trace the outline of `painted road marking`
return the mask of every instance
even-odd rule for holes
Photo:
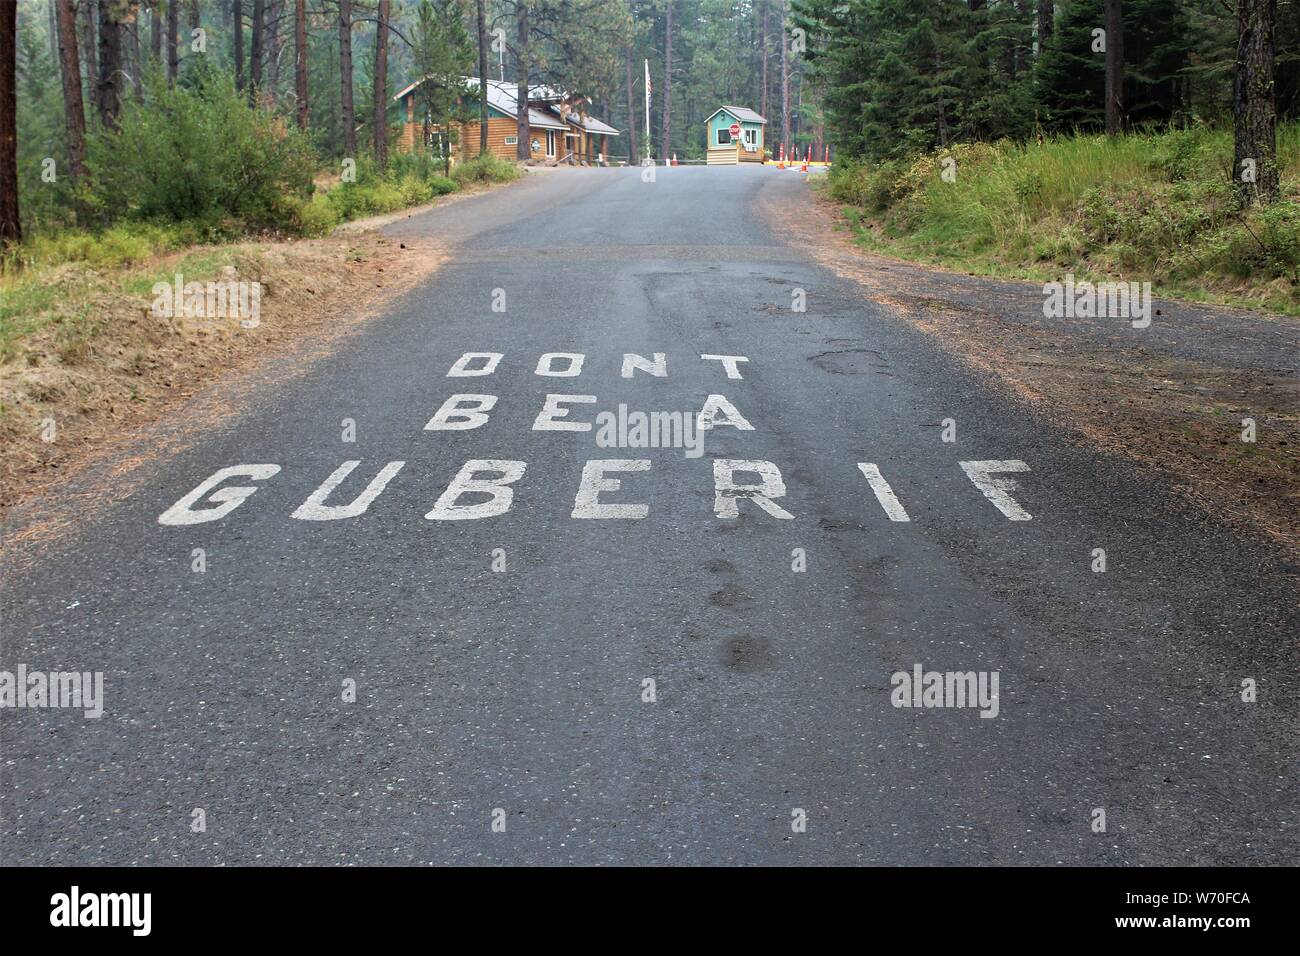
[[[425,517],[432,520],[475,520],[507,514],[513,503],[513,485],[525,475],[527,462],[507,459],[472,459],[465,462]],[[796,517],[776,501],[786,497],[787,489],[779,467],[770,461],[750,459],[714,459],[713,464],[715,493],[714,512],[720,519],[737,519],[743,499],[775,519],[790,520]],[[240,477],[264,481],[281,472],[277,464],[242,464],[219,469],[165,511],[156,520],[163,525],[194,525],[223,519],[259,490],[254,486],[217,487],[224,481]],[[621,491],[622,481],[607,475],[651,471],[650,459],[590,459],[584,464],[571,516],[582,519],[640,519],[649,515],[649,505],[601,501],[600,494]],[[362,462],[349,459],[332,472],[290,516],[298,520],[325,521],[353,518],[363,515],[405,465],[405,461],[389,461],[350,503],[330,506],[328,499]],[[1018,486],[1013,479],[993,477],[1000,472],[1030,472],[1029,465],[1017,460],[960,461],[959,465],[979,489],[1009,521],[1027,521],[1033,517],[1008,494]],[[856,463],[891,523],[911,521],[906,511],[875,463]],[[461,504],[460,498],[477,493],[489,495],[490,501]],[[757,476],[757,481],[736,476]]]
[[[1025,462],[1018,460],[991,460],[987,461],[962,461],[960,465],[976,486],[1010,521],[1029,521],[1032,516],[1017,503],[1009,494],[1019,486],[1014,479],[995,477],[995,473],[1004,472],[1026,472],[1030,470]]]
[[[430,520],[478,520],[506,515],[514,504],[514,485],[525,476],[526,461],[494,458],[466,460],[425,517]],[[780,502],[788,492],[779,466],[763,459],[713,459],[714,513],[722,521],[740,517],[742,500],[777,521],[796,518]],[[223,520],[259,490],[255,485],[222,485],[235,477],[264,482],[281,472],[278,464],[240,464],[219,469],[157,517],[159,525],[184,526]],[[650,459],[591,459],[584,464],[570,516],[581,520],[642,520],[650,514],[648,503],[601,500],[622,491],[624,480],[611,475],[649,472],[652,466]],[[335,469],[290,516],[301,521],[330,521],[357,518],[366,512],[406,464],[401,460],[387,462],[348,504],[327,503],[362,462],[348,459]],[[966,460],[958,463],[975,486],[1008,521],[1029,521],[1032,516],[1011,496],[1019,484],[1005,474],[1030,472],[1029,465],[1018,459]],[[481,393],[456,393],[447,398],[423,427],[425,431],[462,431],[476,429],[489,422],[499,396]],[[572,416],[573,406],[598,403],[596,395],[548,393],[532,425],[532,431],[590,432],[593,423]],[[694,421],[701,431],[728,425],[742,432],[756,430],[725,395],[709,393]],[[857,466],[890,522],[910,522],[910,517],[877,464],[858,461]],[[585,353],[552,352],[540,354],[535,370],[537,376],[574,378],[582,374]],[[477,377],[493,375],[505,355],[499,352],[465,352],[451,365],[447,377]],[[623,353],[620,377],[630,378],[638,371],[657,377],[667,376],[666,354],[656,352],[650,360],[636,353]],[[700,359],[720,362],[729,380],[744,380],[738,366],[750,360],[744,356],[705,353]],[[462,498],[484,496],[488,499],[462,503]]]
[[[858,467],[866,478],[879,503],[885,511],[891,521],[907,523],[910,519],[905,509],[894,493],[889,483],[883,476],[878,466],[873,463],[858,463]]]

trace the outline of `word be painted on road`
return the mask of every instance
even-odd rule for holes
[[[741,433],[756,430],[735,405],[721,393],[708,394],[698,413],[629,413],[621,403],[617,414],[602,412],[592,421],[571,417],[572,407],[598,403],[594,395],[548,393],[531,427],[535,431],[584,432],[596,428],[600,447],[689,448],[687,458],[701,455],[700,433],[728,425]],[[483,520],[507,514],[514,504],[515,488],[527,473],[527,461],[501,458],[473,458],[464,462],[424,516],[431,521]],[[778,520],[793,520],[784,479],[778,464],[762,459],[713,458],[713,513],[720,519],[737,519],[744,507]],[[218,521],[233,513],[259,490],[252,482],[267,482],[282,471],[278,463],[236,464],[216,470],[162,513],[157,520],[161,525],[186,526]],[[578,478],[570,516],[575,519],[638,520],[649,516],[649,504],[626,499],[634,493],[632,476],[652,471],[650,458],[587,459]],[[365,513],[407,463],[403,460],[387,461],[347,503],[333,500],[362,462],[355,459],[342,462],[290,515],[305,521],[329,521],[356,518]],[[1028,521],[1032,517],[1013,496],[1018,484],[1010,475],[1031,470],[1023,460],[964,460],[958,464],[977,490],[1009,521]],[[424,426],[425,431],[468,431],[486,425],[499,398],[491,393],[456,393],[445,400]],[[877,463],[857,461],[856,466],[889,522],[910,522],[910,516]],[[448,377],[484,376],[494,374],[504,354],[491,352],[466,352],[450,367]],[[571,377],[580,374],[585,360],[583,353],[542,354],[535,375]],[[630,379],[637,371],[657,377],[667,376],[665,353],[655,353],[652,359],[629,353],[623,356],[621,376]],[[728,379],[743,380],[739,365],[750,362],[746,356],[703,354],[702,360],[719,362]]]

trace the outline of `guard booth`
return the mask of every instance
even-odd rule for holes
[[[765,143],[764,133],[767,120],[752,110],[737,106],[722,106],[706,120],[707,150],[707,164],[712,165],[729,165],[745,162],[761,163],[764,157]]]

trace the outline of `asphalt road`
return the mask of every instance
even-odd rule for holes
[[[1234,532],[1148,472],[1090,450],[978,379],[943,349],[788,242],[759,206],[798,216],[807,196],[798,174],[744,167],[659,169],[653,183],[634,170],[557,171],[387,227],[392,236],[438,236],[456,244],[449,263],[303,375],[265,384],[252,404],[178,455],[148,464],[125,500],[87,513],[34,561],[6,574],[0,669],[103,671],[104,715],[96,720],[63,709],[0,712],[0,864],[593,863],[1190,864],[1295,862],[1297,847],[1297,569],[1265,542]],[[559,421],[586,423],[618,408],[697,414],[713,394],[727,401],[698,458],[672,448],[601,447],[595,431],[536,429],[548,394],[590,395]],[[895,673],[997,672],[995,707],[895,707]],[[217,520],[165,525],[158,518],[220,468],[278,464],[274,476],[224,482],[258,490]],[[443,494],[468,461],[525,462],[506,512],[488,517],[438,509],[501,499]],[[362,462],[325,504],[348,505],[387,462],[405,463],[362,514],[304,521],[293,512],[345,461]],[[770,462],[782,479],[766,503],[714,487],[725,462]],[[495,395],[487,423],[463,431],[425,428],[452,394]],[[1023,462],[1003,507],[980,491],[961,462]],[[644,470],[605,473],[622,484],[579,496],[586,462],[644,459]],[[447,377],[465,352],[502,353],[493,375]],[[537,376],[543,353],[582,353],[579,377]],[[625,354],[664,355],[666,374],[622,373]],[[896,498],[893,521],[859,463],[874,464]],[[609,505],[646,505],[644,517],[602,517]],[[701,355],[745,356],[734,373]],[[220,386],[194,400],[196,410],[218,403]],[[735,464],[737,484],[757,484],[758,474]],[[1042,299],[1025,286],[1027,316]]]

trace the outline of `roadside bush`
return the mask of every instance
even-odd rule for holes
[[[404,206],[412,206],[427,202],[433,197],[434,193],[430,183],[413,175],[408,175],[401,178],[396,184]]]
[[[405,200],[405,205],[416,205],[427,202],[438,196],[445,195],[456,191],[458,186],[453,180],[436,175],[423,179],[415,175],[408,175],[403,177],[397,185]]]
[[[309,201],[300,204],[295,211],[294,229],[298,234],[306,236],[322,236],[327,234],[341,221],[338,213],[325,194],[318,194]]]
[[[456,191],[457,183],[440,175],[442,162],[425,154],[394,154],[385,170],[380,171],[370,156],[358,158],[355,181],[337,183],[299,212],[298,219],[305,234],[320,235],[341,222],[394,211],[427,202],[436,197]]]
[[[106,230],[98,231],[67,229],[38,233],[28,238],[18,249],[18,256],[30,265],[56,265],[68,262],[81,262],[96,268],[103,268],[135,265],[155,255],[179,249],[199,240],[194,231],[182,225],[165,225],[149,223],[121,223]]]
[[[488,153],[459,163],[452,168],[451,177],[456,183],[462,185],[479,182],[491,182],[498,183],[515,181],[521,174],[518,167],[515,163],[501,158],[492,153]]]
[[[1261,238],[1265,246],[1269,248],[1281,267],[1293,274],[1300,265],[1300,199],[1278,203],[1259,212],[1258,217],[1263,229]]]
[[[1207,167],[1216,162],[1225,142],[1229,142],[1226,131],[1217,134],[1203,123],[1191,127],[1171,131],[1163,135],[1152,137],[1152,151],[1150,166],[1170,182],[1178,182],[1203,176]]]
[[[391,178],[399,179],[410,176],[423,180],[444,177],[444,161],[426,152],[414,152],[396,153],[391,156],[385,175]],[[359,181],[368,176],[373,177],[379,175],[372,159],[367,158],[365,170],[360,170]]]
[[[452,179],[440,176],[435,176],[428,180],[429,185],[435,196],[440,196],[449,194],[457,191],[459,187],[458,183]]]
[[[866,207],[866,184],[872,168],[864,162],[853,160],[836,161],[828,171],[826,185],[829,196],[836,201],[859,207]]]
[[[275,115],[251,107],[229,78],[214,73],[195,78],[193,85],[168,88],[160,82],[151,84],[144,105],[124,97],[120,133],[103,132],[91,138],[91,167],[96,173],[91,195],[95,211],[104,222],[126,218],[198,222],[213,236],[279,229],[294,210],[295,201],[305,201],[312,192],[313,153],[305,136]]]

